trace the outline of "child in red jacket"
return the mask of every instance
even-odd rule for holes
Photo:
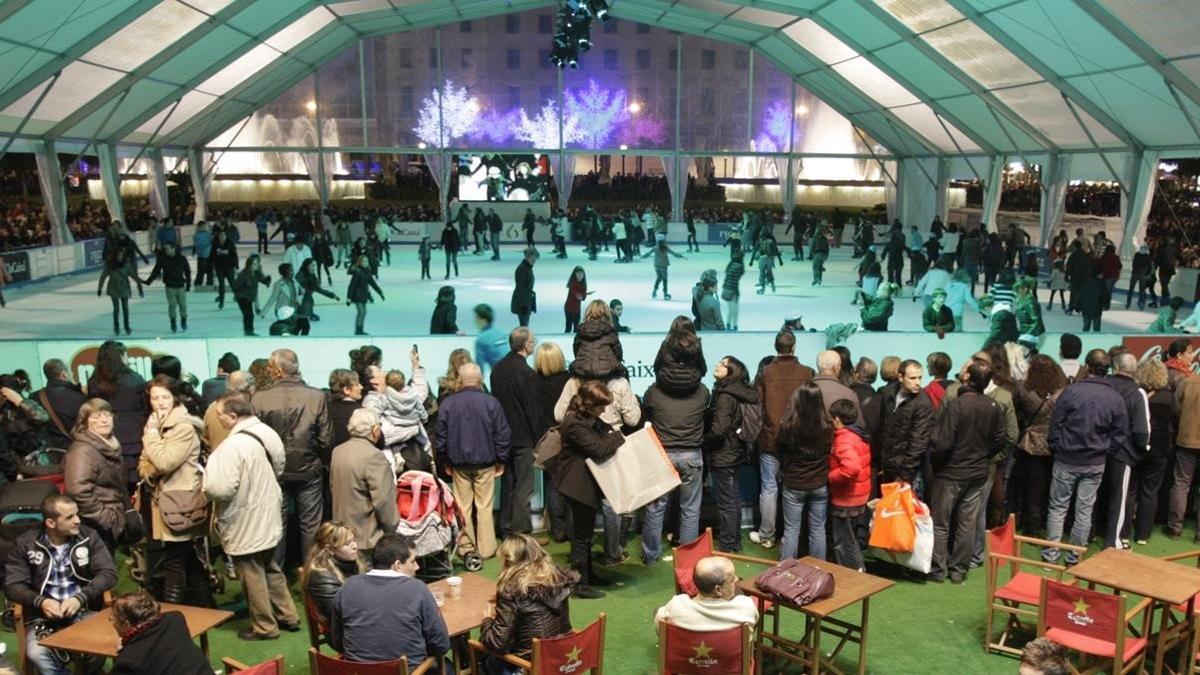
[[[854,425],[857,415],[853,402],[846,399],[839,399],[831,404],[829,410],[835,431],[833,444],[829,458],[830,528],[832,532],[834,561],[842,567],[864,571],[862,551],[867,539],[866,505],[869,498],[871,485],[871,454],[866,431]]]

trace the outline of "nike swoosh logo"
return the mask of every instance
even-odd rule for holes
[[[907,515],[906,511],[890,511],[886,509],[883,509],[880,514],[881,516],[886,518]]]

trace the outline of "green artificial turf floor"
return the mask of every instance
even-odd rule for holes
[[[894,576],[895,585],[874,598],[870,609],[868,673],[905,675],[931,673],[980,674],[1017,672],[1017,661],[1006,656],[985,655],[982,649],[986,583],[984,569],[975,569],[963,585],[921,583]],[[606,672],[618,675],[656,673],[657,650],[653,611],[673,595],[672,563],[665,560],[650,568],[639,563],[639,540],[630,540],[631,559],[620,566],[597,569],[614,582],[605,599],[571,601],[573,625],[585,626],[602,611],[607,613],[606,648]],[[219,669],[221,656],[230,656],[252,664],[283,653],[289,673],[308,672],[307,632],[283,633],[279,641],[245,642],[236,639],[236,631],[249,626],[237,581],[229,581],[226,593],[218,598],[223,607],[238,612],[234,620],[209,633],[214,666]],[[1189,529],[1180,540],[1171,541],[1157,531],[1148,545],[1135,547],[1135,552],[1158,556],[1195,549]],[[136,589],[123,560],[117,594]],[[765,550],[746,540],[743,554],[771,558],[779,549]],[[848,644],[837,665],[852,671],[856,646]],[[782,633],[795,637],[803,623],[785,615]],[[760,565],[738,563],[739,576],[750,578],[761,570]],[[564,565],[568,544],[551,544],[548,548]],[[496,559],[487,561],[482,574],[494,579],[500,566]],[[15,657],[15,635],[9,632],[2,636],[9,656]],[[857,619],[857,607],[843,610]],[[303,607],[296,593],[297,608]]]

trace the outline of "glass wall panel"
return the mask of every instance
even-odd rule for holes
[[[232,147],[282,146],[287,147],[316,147],[318,143],[316,120],[317,105],[315,100],[314,77],[305,78],[270,103],[255,111],[249,123],[234,137],[230,136],[226,142]],[[230,128],[235,132],[241,126],[240,122]],[[215,140],[211,145],[224,145]]]
[[[671,32],[655,27],[611,18],[600,30],[593,29],[594,48],[581,55],[578,70],[564,70],[564,106],[568,121],[580,128],[579,138],[567,143],[568,147],[595,149],[673,149],[675,145],[676,38]]]
[[[683,78],[686,85],[684,89],[679,123],[682,149],[689,152],[706,150],[725,151],[750,150],[749,71],[750,50],[745,47],[692,36],[684,36],[682,55]]]
[[[549,61],[552,35],[540,32],[546,21],[553,23],[554,11],[552,7],[543,9],[477,19],[470,22],[470,31],[464,32],[464,24],[449,24],[443,27],[441,37],[444,79],[463,90],[448,91],[443,115],[451,124],[448,133],[450,146],[495,149],[558,146],[557,68]],[[593,29],[593,39],[599,43],[611,37]],[[593,49],[586,57],[596,58],[598,49]]]
[[[383,146],[416,147],[422,142],[417,133],[422,107],[422,101],[433,96],[438,76],[435,29],[416,31],[369,38],[364,41],[367,122],[366,135],[370,145]],[[432,141],[437,139],[436,125],[432,130]]]
[[[365,145],[359,62],[359,48],[356,44],[322,66],[317,75],[318,111],[322,121],[321,144],[325,147]]]

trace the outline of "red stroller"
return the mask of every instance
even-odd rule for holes
[[[453,574],[453,557],[457,551],[467,571],[479,571],[484,563],[476,551],[474,543],[465,532],[463,515],[448,485],[430,473],[419,471],[406,471],[397,480],[397,504],[400,521],[396,532],[412,540],[420,567],[418,577],[425,581],[441,579]]]

